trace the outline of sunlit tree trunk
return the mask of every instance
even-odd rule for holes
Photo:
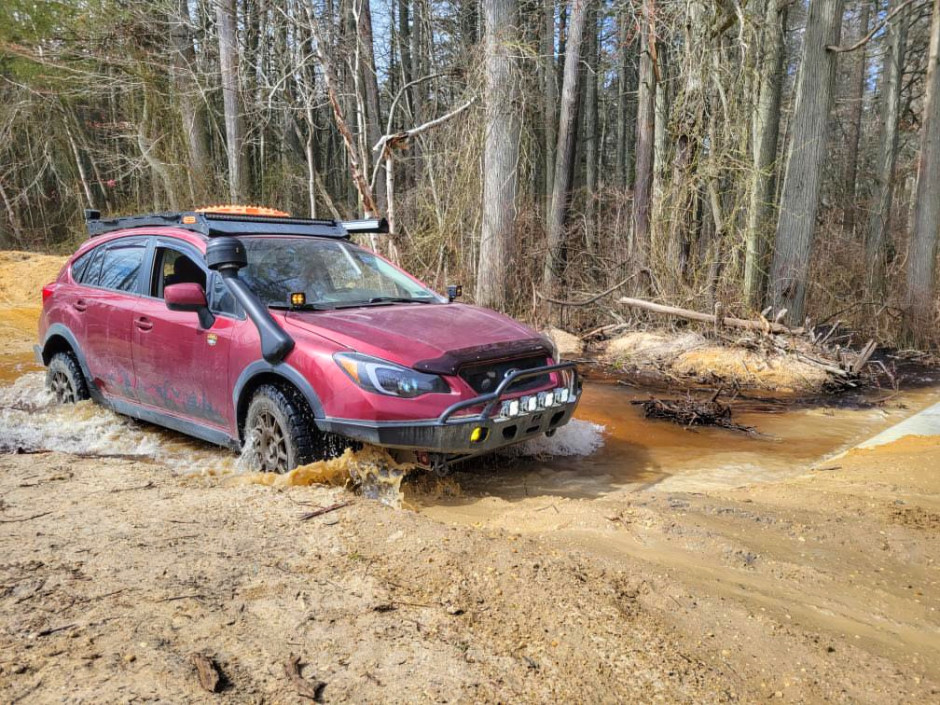
[[[633,210],[634,229],[632,253],[637,268],[645,268],[648,262],[650,246],[650,219],[652,200],[654,157],[656,81],[652,53],[655,49],[654,0],[643,0],[640,30],[640,49],[636,131],[636,173]]]
[[[542,121],[543,177],[543,197],[546,216],[550,210],[554,176],[557,121],[557,89],[555,71],[555,0],[543,0],[543,21],[541,30],[539,47],[540,57],[539,65],[541,76],[542,102]]]
[[[744,282],[745,303],[753,310],[761,308],[765,289],[768,245],[773,233],[772,216],[774,204],[776,166],[780,121],[780,109],[785,47],[784,40],[784,29],[786,21],[786,9],[780,10],[779,0],[767,0],[763,25],[763,54],[759,69],[757,106],[752,120],[752,171],[749,207],[747,221]]]
[[[925,88],[924,107],[917,178],[917,188],[913,219],[913,228],[908,259],[905,299],[907,333],[912,340],[922,344],[937,336],[935,324],[936,266],[938,234],[940,230],[940,64],[940,0],[933,0],[933,9]]]
[[[568,208],[575,161],[581,70],[581,50],[587,5],[589,0],[572,0],[569,17],[558,129],[558,134],[552,202],[548,227],[548,238],[542,284],[543,296],[553,296],[564,267],[566,227]]]
[[[876,293],[883,293],[888,225],[891,219],[891,204],[894,188],[894,174],[898,151],[900,100],[906,47],[907,25],[906,13],[902,13],[892,21],[889,29],[887,47],[884,56],[881,83],[881,97],[879,114],[880,136],[879,158],[876,164],[876,181],[872,198],[866,240],[866,252],[871,286]]]
[[[195,79],[196,57],[190,26],[189,4],[188,0],[179,0],[177,14],[172,20],[172,28],[174,44],[172,75],[189,156],[190,176],[194,197],[204,197],[207,184],[211,176],[211,160],[205,116],[205,102],[199,94]]]
[[[795,106],[792,120],[791,139],[781,198],[770,284],[771,301],[777,309],[787,309],[789,322],[803,321],[808,274],[825,159],[827,155],[827,138],[828,118],[831,107],[837,55],[826,47],[839,44],[844,0],[811,0],[807,17],[801,66],[797,81]]]
[[[866,45],[855,51],[854,62],[851,73],[849,98],[850,104],[846,138],[846,159],[844,177],[844,196],[847,200],[843,205],[843,230],[848,236],[854,233],[858,209],[856,199],[856,191],[859,156],[859,146],[862,128],[863,109],[867,71]],[[868,33],[870,7],[872,0],[859,0],[859,13],[857,35],[859,39]]]
[[[515,229],[519,149],[521,123],[516,104],[518,93],[518,77],[513,55],[517,40],[516,28],[517,16],[516,0],[484,0],[485,67],[486,83],[485,102],[486,128],[484,157],[483,216],[475,299],[479,305],[497,308],[504,307],[508,298]]]
[[[238,50],[236,28],[236,9],[235,0],[216,0],[216,11],[219,40],[219,55],[225,128],[230,200],[235,203],[245,201],[249,192],[249,173],[247,153],[244,143],[245,132],[243,111],[238,82]]]

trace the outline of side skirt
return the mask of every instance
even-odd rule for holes
[[[237,451],[241,449],[241,443],[222,431],[193,422],[181,419],[165,413],[146,408],[125,400],[115,399],[102,399],[100,403],[104,406],[120,414],[160,426],[168,428],[210,443]]]

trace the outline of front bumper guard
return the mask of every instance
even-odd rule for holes
[[[323,430],[372,444],[390,448],[405,449],[455,456],[479,455],[555,430],[570,420],[580,398],[581,384],[575,363],[567,362],[509,373],[493,392],[457,402],[449,407],[436,419],[404,421],[362,421],[342,419],[324,419],[319,422]],[[568,389],[568,401],[513,416],[496,416],[495,412],[500,409],[515,382],[525,379],[556,372],[567,373],[564,384],[556,384],[553,389],[564,388]],[[457,416],[458,412],[483,406],[479,412]],[[471,432],[477,428],[482,428],[476,440],[471,440]]]

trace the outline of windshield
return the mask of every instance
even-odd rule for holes
[[[262,237],[242,237],[242,241],[246,248],[248,264],[239,275],[266,305],[289,305],[291,293],[304,293],[308,306],[331,308],[395,302],[441,302],[439,297],[371,252],[342,241],[308,238]]]

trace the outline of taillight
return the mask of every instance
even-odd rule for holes
[[[42,288],[42,301],[44,305],[49,297],[53,294],[55,290],[57,285],[54,283],[52,283],[47,285]]]

